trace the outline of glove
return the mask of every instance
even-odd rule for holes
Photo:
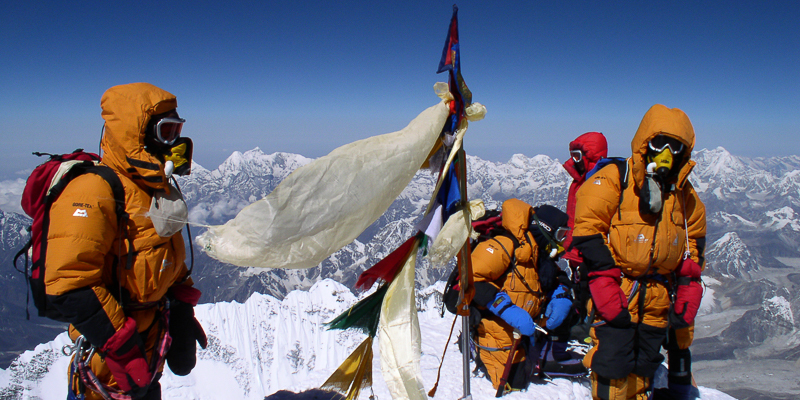
[[[185,285],[176,285],[170,289],[170,298],[169,333],[173,340],[166,356],[167,365],[175,375],[183,376],[189,374],[196,364],[196,343],[200,344],[201,348],[207,348],[207,337],[202,327],[195,317],[193,309],[200,297],[201,293],[198,289]]]
[[[502,319],[522,334],[526,336],[532,337],[536,331],[536,326],[530,314],[518,306],[514,305],[507,293],[501,291],[497,293],[494,300],[486,307],[493,313]]]
[[[670,322],[675,329],[685,328],[693,324],[699,308],[703,293],[703,289],[700,283],[701,268],[696,262],[689,258],[686,258],[676,271],[677,281],[677,287],[675,301],[670,314]]]
[[[627,297],[625,295],[620,286],[621,280],[621,271],[619,267],[615,267],[606,270],[598,271],[592,271],[588,274],[589,278],[589,288],[594,306],[595,306],[600,317],[612,326],[623,328],[630,325],[631,318],[627,309],[628,305]]]
[[[118,331],[100,348],[100,352],[119,387],[133,398],[140,398],[146,394],[153,377],[144,353],[144,346],[137,329],[136,321],[129,317],[124,324],[122,328]]]
[[[573,302],[569,294],[570,294],[567,288],[563,285],[559,285],[553,292],[549,299],[551,299],[546,308],[545,315],[547,321],[545,325],[548,330],[552,330],[562,325],[572,309]]]

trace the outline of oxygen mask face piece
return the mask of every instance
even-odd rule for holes
[[[169,154],[164,156],[165,164],[165,174],[168,178],[172,174],[180,176],[189,175],[191,171],[191,166],[193,147],[192,140],[186,137],[180,137],[169,149]]]
[[[565,248],[563,247],[562,243],[558,242],[552,242],[552,243],[548,245],[545,249],[545,250],[548,254],[548,255],[551,259],[555,259],[560,255],[561,255],[565,252]]]
[[[654,174],[659,177],[663,181],[665,181],[673,167],[674,161],[674,157],[672,153],[669,149],[665,149],[649,157],[649,161],[647,168],[647,172],[649,175]]]
[[[648,142],[647,155],[647,162],[648,160],[647,171],[648,175],[654,175],[659,178],[662,182],[666,182],[678,159],[684,150],[684,144],[677,139],[664,134],[658,134]]]

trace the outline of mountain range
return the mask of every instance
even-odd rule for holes
[[[794,316],[800,313],[800,156],[761,158],[737,157],[722,148],[697,150],[691,157],[698,163],[690,178],[706,206],[708,222],[704,310],[697,327],[697,340],[693,348],[695,364],[742,360],[795,362],[800,356],[800,322]],[[236,267],[218,262],[195,248],[193,252],[194,281],[203,292],[202,303],[230,301],[245,303],[255,292],[282,299],[294,290],[307,290],[322,280],[328,278],[352,289],[359,274],[389,253],[413,233],[436,181],[436,173],[421,170],[388,210],[353,242],[335,253],[318,266],[307,270],[271,270]],[[295,169],[314,160],[296,154],[282,153],[265,154],[258,148],[243,153],[235,152],[214,171],[195,164],[191,175],[177,180],[189,206],[192,238],[202,232],[205,226],[222,224],[247,205],[265,196]],[[468,155],[468,192],[470,199],[482,198],[488,208],[499,208],[504,200],[515,197],[533,205],[550,204],[563,208],[571,179],[558,160],[542,155],[532,157],[516,154],[506,163],[492,162]],[[8,295],[0,301],[0,318],[4,335],[0,338],[0,366],[5,367],[22,351],[51,340],[64,326],[34,317],[25,322],[25,286],[21,274],[10,268],[10,260],[23,243],[28,218],[14,212],[11,201],[5,201],[0,219],[0,259],[6,267],[0,269],[0,288]],[[420,290],[431,287],[449,271],[430,268],[423,258],[417,269],[417,285]],[[13,198],[20,191],[3,188],[20,185],[20,181],[0,181],[0,195]]]

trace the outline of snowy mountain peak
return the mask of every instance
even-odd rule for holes
[[[743,164],[732,154],[722,147],[718,147],[712,150],[703,149],[695,152],[691,157],[702,167],[702,171],[697,171],[700,176],[721,175],[741,172],[743,168]]]
[[[779,230],[786,228],[796,232],[800,232],[800,219],[797,214],[792,208],[787,206],[773,211],[769,211],[765,213],[771,220],[766,223],[765,227],[772,230]]]
[[[705,256],[707,261],[706,270],[708,274],[727,277],[749,277],[750,273],[758,269],[758,265],[752,254],[736,232],[728,232],[712,244],[706,251]]]

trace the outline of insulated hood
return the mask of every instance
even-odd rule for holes
[[[514,251],[518,262],[527,262],[535,255],[531,246],[525,245],[528,241],[525,236],[530,222],[533,207],[518,199],[514,198],[505,201],[502,205],[502,226],[516,237],[521,245]]]
[[[579,182],[583,182],[588,171],[592,170],[600,159],[607,157],[607,141],[604,135],[599,132],[588,132],[581,135],[569,144],[569,150],[582,150],[584,159],[584,171],[581,173],[576,170],[574,161],[570,156],[563,165],[573,179]]]
[[[677,108],[670,108],[657,103],[646,112],[631,143],[633,168],[633,176],[637,187],[641,187],[646,173],[646,157],[648,142],[654,137],[661,134],[674,138],[682,142],[685,146],[676,184],[681,189],[695,164],[690,158],[695,144],[695,135],[693,127],[687,115],[681,110]]]
[[[163,165],[157,158],[145,151],[144,144],[145,130],[152,115],[161,114],[177,108],[177,101],[174,95],[148,83],[134,83],[111,87],[101,97],[102,116],[105,121],[104,134],[101,143],[103,163],[128,177],[140,186],[163,190],[167,185],[167,179],[164,173]]]

